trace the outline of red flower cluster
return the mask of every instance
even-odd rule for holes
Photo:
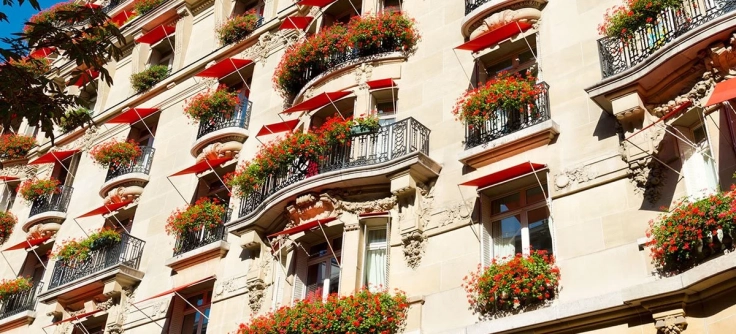
[[[32,288],[32,282],[29,278],[23,277],[19,277],[12,279],[6,279],[0,280],[0,301],[16,293],[27,291]]]
[[[121,236],[119,232],[111,229],[101,229],[80,240],[74,239],[68,239],[63,241],[50,255],[58,261],[83,260],[89,257],[90,253],[95,250],[104,248],[117,243],[121,241]]]
[[[37,76],[42,75],[46,73],[50,70],[50,62],[47,58],[42,57],[38,58],[25,58],[17,60],[15,59],[8,60],[8,64],[14,67],[33,74]]]
[[[168,217],[165,229],[168,235],[173,235],[180,236],[189,232],[215,228],[217,226],[224,223],[223,219],[226,212],[225,206],[220,203],[219,200],[204,197],[197,200],[194,205],[189,205],[183,209],[177,209]]]
[[[535,107],[538,96],[544,92],[543,85],[536,85],[536,78],[528,74],[524,78],[518,73],[511,74],[503,73],[487,82],[483,85],[464,93],[457,101],[452,111],[458,120],[462,121],[468,124],[481,124],[485,121],[495,118],[498,110],[509,110],[518,111],[522,114]]]
[[[188,103],[183,112],[190,118],[200,121],[208,121],[218,116],[223,115],[229,119],[232,115],[240,102],[237,92],[230,92],[226,85],[221,85],[214,91],[210,91],[202,92],[194,96]]]
[[[10,237],[17,222],[17,217],[8,211],[0,211],[0,245],[6,242]]]
[[[60,15],[60,13],[65,12],[74,12],[84,7],[81,3],[76,3],[76,1],[70,0],[70,1],[58,3],[47,9],[41,11],[34,15],[29,18],[28,22],[35,24],[49,24],[60,19],[60,16],[68,17],[70,15]],[[35,25],[24,25],[24,32],[29,35],[32,34],[35,27]]]
[[[554,264],[554,257],[543,251],[532,251],[528,257],[518,254],[514,257],[509,259],[503,259],[499,262],[494,259],[489,267],[483,268],[479,265],[477,271],[464,278],[463,286],[467,293],[468,301],[475,312],[485,316],[490,316],[506,312],[520,311],[529,306],[550,300],[554,297],[558,287],[560,276],[559,270]]]
[[[164,0],[134,0],[133,4],[134,10],[137,15],[143,15],[151,11],[164,2]]]
[[[31,136],[12,134],[8,134],[0,136],[0,159],[17,159],[25,157],[28,152],[32,148],[37,144],[35,138]]]
[[[259,20],[259,17],[253,9],[243,14],[232,17],[224,23],[216,30],[218,38],[223,45],[235,43],[245,39],[250,33],[254,31]]]
[[[59,187],[60,182],[55,179],[35,179],[28,179],[20,184],[17,189],[17,193],[20,194],[23,199],[27,201],[32,202],[38,199],[52,194],[59,193],[60,190]]]
[[[720,192],[694,202],[686,199],[681,202],[671,211],[660,215],[657,219],[651,221],[646,235],[650,239],[647,245],[651,248],[651,254],[653,262],[659,269],[666,273],[674,274],[682,272],[692,267],[709,255],[722,252],[721,243],[726,244],[732,233],[736,232],[736,189],[732,188],[729,192]]]
[[[273,333],[294,334],[311,333],[316,334],[325,333],[381,333],[385,334],[400,333],[404,326],[408,310],[408,302],[405,294],[399,291],[394,295],[384,292],[371,293],[368,289],[363,289],[350,296],[339,297],[335,294],[331,295],[324,301],[320,298],[310,298],[296,302],[292,307],[284,306],[273,312],[253,319],[247,324],[240,324],[237,334],[269,334]]]
[[[89,153],[95,162],[103,166],[115,168],[132,165],[138,157],[140,157],[142,153],[141,149],[135,141],[131,140],[127,142],[118,142],[117,140],[113,140],[96,146]]]
[[[664,10],[678,8],[682,6],[682,0],[626,0],[626,4],[610,8],[606,13],[604,17],[604,22],[598,26],[599,34],[607,36],[627,39],[632,37],[634,31],[646,25],[651,24],[657,21],[659,16]]]
[[[280,91],[283,96],[288,97],[294,96],[304,85],[305,74],[309,69],[329,67],[333,54],[352,51],[364,56],[370,56],[387,49],[409,53],[414,51],[420,38],[413,19],[408,18],[400,12],[384,12],[372,16],[358,17],[353,17],[347,26],[338,24],[325,29],[301,42],[295,44],[288,48],[276,69],[273,80],[275,88]]]

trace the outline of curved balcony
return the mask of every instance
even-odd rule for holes
[[[468,37],[472,40],[486,32],[512,22],[516,22],[520,21],[529,23],[536,22],[541,18],[541,10],[547,2],[547,0],[465,0],[465,16],[461,23],[461,32],[464,37]]]
[[[43,283],[40,283],[27,291],[17,292],[12,294],[1,300],[0,301],[0,322],[2,322],[6,319],[25,312],[33,312],[35,309],[37,292],[41,291]],[[25,316],[30,318],[30,315]],[[1,324],[0,328],[2,328]]]
[[[56,193],[42,197],[34,201],[31,208],[28,220],[23,227],[24,232],[28,232],[29,228],[45,220],[64,220],[66,217],[66,212],[73,192],[73,188],[65,185],[60,185]]]
[[[140,146],[141,151],[141,155],[135,159],[128,165],[117,167],[109,167],[104,183],[99,192],[100,196],[103,197],[112,189],[123,184],[143,184],[149,181],[149,175],[155,151],[154,147]]]
[[[185,253],[219,241],[225,241],[227,234],[227,229],[224,224],[229,221],[232,211],[233,210],[228,209],[223,216],[223,223],[212,229],[204,229],[197,231],[192,231],[177,238],[173,255],[177,256]]]
[[[251,112],[252,112],[252,101],[246,100],[241,102],[232,116],[222,115],[210,120],[200,122],[196,140],[190,152],[195,157],[208,145],[216,141],[227,139],[238,141],[244,141],[248,136],[248,130]]]

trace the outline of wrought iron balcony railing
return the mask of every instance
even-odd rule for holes
[[[177,238],[175,246],[174,255],[175,256],[188,252],[207,245],[221,240],[225,240],[227,236],[227,229],[224,224],[229,221],[232,211],[233,210],[227,209],[223,217],[223,224],[220,224],[214,228],[207,228],[197,231],[192,231]]]
[[[123,266],[138,270],[145,243],[143,240],[134,237],[127,234],[121,234],[121,239],[119,242],[90,251],[89,256],[83,259],[73,259],[62,261],[57,261],[54,266],[49,288],[54,288],[85,277],[91,276],[103,270],[119,266]]]
[[[311,161],[305,158],[298,159],[289,166],[272,175],[260,186],[243,199],[241,203],[240,218],[260,208],[268,197],[282,189],[305,179],[323,173],[345,169],[382,163],[417,152],[428,154],[430,129],[429,129],[411,117],[392,124],[382,126],[375,132],[356,134],[352,137],[349,144],[333,146],[330,151],[317,161]]]
[[[481,145],[531,126],[545,121],[550,119],[548,91],[548,86],[545,82],[538,84],[542,89],[534,104],[528,106],[523,111],[515,110],[508,110],[500,109],[495,111],[495,117],[479,124],[466,124],[465,143],[466,150]]]
[[[65,185],[60,185],[56,193],[42,197],[33,201],[29,216],[29,217],[46,212],[53,211],[62,212],[66,212],[73,192],[73,188]]]
[[[655,52],[687,32],[731,11],[736,9],[736,0],[682,0],[682,7],[678,9],[668,9],[659,14],[653,24],[635,30],[629,38],[606,37],[598,40],[599,58],[600,56],[602,77],[606,78],[622,72],[642,62],[648,58]]]
[[[0,319],[4,319],[11,316],[18,314],[24,311],[31,311],[35,309],[37,292],[40,292],[43,285],[41,281],[40,283],[29,290],[15,293],[10,295],[5,298],[0,300]]]
[[[208,134],[225,128],[236,127],[247,129],[249,125],[250,116],[252,108],[252,102],[241,96],[241,102],[234,112],[230,115],[225,115],[221,114],[212,119],[200,122],[197,138],[198,139]]]
[[[148,175],[150,171],[151,166],[155,151],[153,147],[144,146],[140,146],[141,152],[142,154],[131,162],[129,165],[125,165],[117,167],[109,167],[107,175],[105,181],[106,182],[116,177],[132,173],[142,173]]]
[[[469,13],[478,8],[486,3],[490,2],[492,0],[465,0],[465,15],[469,14]]]

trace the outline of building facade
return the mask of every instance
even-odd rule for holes
[[[736,323],[735,254],[717,250],[710,260],[681,273],[662,276],[652,264],[646,238],[650,220],[682,198],[698,198],[731,186],[736,166],[736,129],[727,84],[735,75],[736,0],[683,0],[682,8],[664,10],[654,23],[625,38],[601,37],[597,29],[607,9],[620,4],[618,0],[334,0],[165,0],[143,15],[135,15],[133,0],[98,3],[120,26],[126,41],[121,59],[108,64],[114,84],[102,83],[91,68],[78,82],[68,82],[68,92],[89,99],[94,124],[58,130],[54,144],[27,123],[12,131],[36,136],[39,143],[25,158],[3,162],[2,208],[19,217],[12,236],[3,246],[0,278],[31,277],[34,289],[0,302],[0,333],[228,333],[252,319],[315,293],[348,295],[366,285],[404,290],[410,301],[405,333],[733,333]],[[335,55],[330,67],[313,67],[287,99],[275,89],[274,75],[288,47],[350,17],[397,10],[414,20],[421,37],[414,50],[376,50]],[[473,314],[462,286],[464,276],[495,259],[533,250],[546,250],[554,255],[562,277],[554,299],[538,307],[489,319]],[[242,197],[235,196],[222,180],[254,157],[263,145],[290,131],[307,131],[331,118],[368,115],[379,117],[379,130],[353,135],[347,150],[334,150],[321,163],[296,164]],[[458,98],[502,72],[534,74],[541,93],[521,110],[499,109],[491,120],[468,127],[452,113]],[[171,213],[204,197],[217,198],[228,205],[223,225],[177,237],[165,233]],[[200,123],[185,116],[184,109],[196,95],[223,85],[240,93],[240,103],[232,115]],[[50,259],[48,253],[70,238],[81,238],[102,227],[120,230],[122,240],[72,264]],[[109,169],[94,163],[88,152],[109,140],[135,141],[143,154],[125,168]],[[250,12],[260,17],[253,31],[235,43],[223,44],[216,30],[233,17]],[[51,178],[61,181],[59,192],[30,204],[15,194],[22,180]],[[141,92],[130,84],[130,76],[158,65],[165,67],[165,77]],[[52,51],[46,52],[62,81],[77,67]]]

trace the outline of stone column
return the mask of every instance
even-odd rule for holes
[[[344,229],[341,263],[340,288],[339,295],[350,295],[361,284],[361,280],[359,274],[361,272],[360,267],[361,263],[360,259],[363,249],[360,236],[360,225],[358,217],[353,214],[343,213],[340,218],[345,224]]]

